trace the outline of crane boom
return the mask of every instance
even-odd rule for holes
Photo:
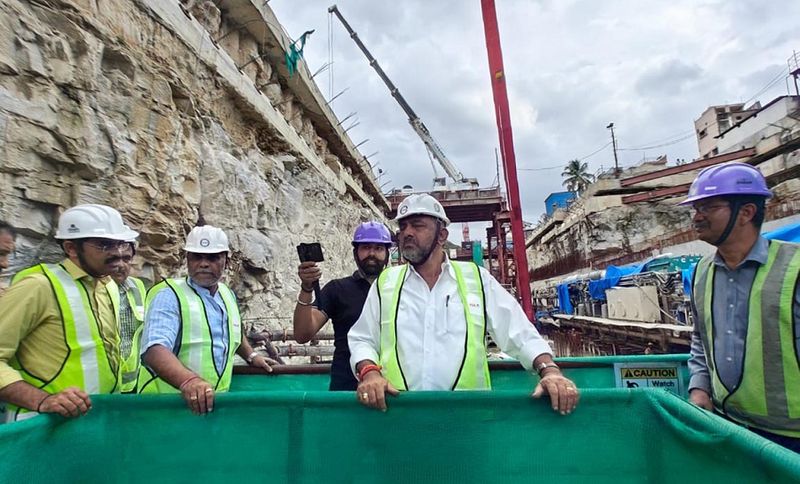
[[[408,117],[408,121],[425,145],[427,149],[442,167],[449,177],[458,183],[466,183],[477,185],[477,181],[473,179],[467,179],[463,175],[447,157],[436,142],[427,128],[383,70],[377,61],[371,54],[359,37],[342,15],[335,4],[328,8],[329,13],[335,14],[356,44],[368,60],[370,65],[377,73]]]

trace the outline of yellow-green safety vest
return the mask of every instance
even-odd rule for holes
[[[718,411],[743,424],[785,436],[800,437],[800,356],[796,353],[793,315],[794,295],[800,274],[800,245],[772,240],[769,245],[767,262],[757,270],[749,297],[747,334],[745,340],[743,369],[740,381],[732,388],[727,388],[718,376],[714,350],[713,292],[715,268],[712,255],[705,257],[697,265],[693,286],[693,295],[698,317],[695,323],[702,339],[711,380],[713,404]]]
[[[226,308],[228,329],[228,351],[225,368],[218,369],[213,354],[211,331],[202,298],[188,283],[186,278],[180,279],[166,279],[153,287],[147,293],[146,304],[149,308],[154,297],[162,290],[172,290],[178,300],[182,319],[176,356],[183,365],[214,387],[216,392],[226,392],[230,385],[235,353],[241,341],[241,318],[234,294],[225,284],[219,282],[218,289]],[[141,365],[138,382],[138,393],[178,393],[179,390],[160,378],[144,365]]]
[[[449,261],[455,273],[459,296],[463,307],[467,326],[466,331],[466,338],[461,366],[451,389],[456,390],[474,390],[491,389],[491,384],[487,359],[485,297],[479,267],[473,262]],[[380,303],[380,351],[379,360],[384,377],[398,390],[407,390],[408,386],[403,370],[403,363],[398,356],[397,339],[397,314],[402,303],[401,295],[409,264],[387,268],[378,277],[378,291]]]
[[[62,317],[66,345],[68,350],[59,372],[48,380],[36,376],[25,370],[25,362],[19,360],[16,356],[10,361],[11,366],[19,371],[24,381],[51,394],[57,393],[69,387],[77,387],[89,394],[106,394],[119,392],[120,369],[113,367],[104,346],[99,325],[90,302],[90,296],[83,284],[75,280],[61,264],[40,264],[24,270],[15,275],[12,284],[30,275],[38,273],[44,274],[52,286]],[[119,292],[115,282],[109,281],[105,287],[111,299],[117,322],[119,319]],[[18,420],[22,414],[30,413],[29,410],[12,405],[7,405],[6,421]]]
[[[139,373],[140,359],[139,351],[140,345],[140,341],[146,309],[145,299],[146,297],[146,290],[142,280],[134,277],[127,278],[132,281],[133,287],[128,289],[125,293],[133,314],[134,318],[137,322],[137,326],[132,337],[130,351],[129,355],[122,355],[121,393],[131,393],[135,392]]]

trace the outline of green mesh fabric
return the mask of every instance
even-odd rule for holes
[[[589,483],[800,482],[800,457],[661,390],[585,389],[579,408],[567,418],[554,413],[546,402],[529,399],[527,391],[457,392],[415,392],[391,399],[389,412],[383,413],[360,407],[352,393],[312,392],[243,392],[221,395],[212,415],[200,417],[191,414],[177,395],[134,396],[122,395],[93,397],[94,409],[86,416],[72,421],[48,415],[0,427],[0,482],[19,483],[261,482],[282,483],[422,483],[525,482]]]

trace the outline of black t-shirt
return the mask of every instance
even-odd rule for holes
[[[353,275],[328,282],[321,290],[319,299],[315,302],[315,306],[322,311],[331,319],[334,330],[334,343],[335,349],[331,369],[331,380],[329,389],[335,391],[355,391],[358,383],[352,373],[349,362],[350,354],[347,337],[349,330],[355,323],[359,317],[371,286],[370,282],[362,277],[357,271]]]

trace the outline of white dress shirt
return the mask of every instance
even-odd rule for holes
[[[431,290],[413,266],[409,266],[401,293],[397,317],[397,336],[398,356],[409,390],[451,390],[464,357],[467,323],[458,290],[454,271],[449,261],[445,259],[440,276]],[[544,353],[552,354],[551,348],[529,321],[517,301],[484,269],[479,269],[484,288],[488,331],[500,348],[519,361],[529,371],[534,359]],[[348,341],[351,354],[351,367],[354,373],[356,364],[364,359],[379,363],[380,335],[380,301],[377,291],[377,284],[373,284],[358,320],[348,333]]]

